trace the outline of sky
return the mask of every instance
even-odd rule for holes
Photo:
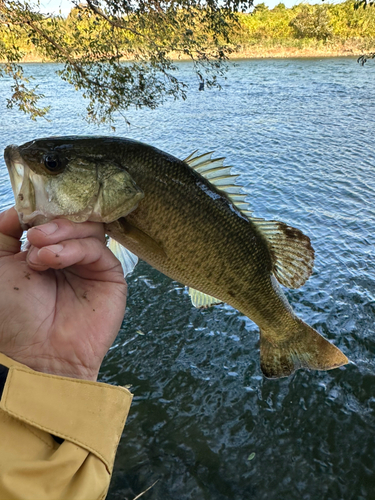
[[[44,11],[50,13],[59,13],[60,8],[62,15],[66,16],[70,11],[73,3],[69,0],[40,0],[41,5],[44,7]],[[255,5],[263,2],[271,9],[279,3],[281,2],[285,4],[288,8],[300,3],[304,0],[255,0],[254,3]],[[322,3],[322,0],[309,0],[305,3],[313,4]]]

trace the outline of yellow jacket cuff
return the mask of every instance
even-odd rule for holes
[[[0,364],[10,370],[2,369],[3,390],[0,402],[0,499],[12,500],[102,500],[106,497],[116,452],[133,396],[127,389],[106,384],[50,375],[37,372],[0,354]],[[61,437],[62,443],[58,444],[53,436]]]

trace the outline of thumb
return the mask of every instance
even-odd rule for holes
[[[0,256],[18,253],[20,250],[21,245],[20,238],[23,232],[23,231],[20,225],[17,213],[14,207],[13,207],[1,213],[0,214]]]

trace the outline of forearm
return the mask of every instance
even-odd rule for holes
[[[9,368],[0,402],[0,497],[9,500],[93,500],[105,498],[111,475],[116,451],[130,406],[132,395],[126,389],[105,384],[54,376],[34,371],[0,354],[0,364]]]

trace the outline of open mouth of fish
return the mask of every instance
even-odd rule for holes
[[[23,159],[20,154],[17,146],[11,145],[6,148],[4,154],[5,161],[8,169],[15,200],[15,207],[17,211],[21,225],[24,230],[34,226],[46,223],[53,219],[61,216],[75,222],[80,222],[100,220],[100,200],[101,190],[100,185],[87,204],[85,208],[80,207],[76,212],[72,206],[69,213],[61,210],[61,199],[56,200],[56,191],[49,181],[47,177],[36,173],[31,169]]]
[[[15,200],[16,209],[19,215],[20,222],[25,229],[34,225],[46,222],[50,219],[44,211],[40,209],[36,210],[36,198],[40,199],[47,198],[45,188],[45,184],[40,176],[35,174],[23,161],[15,146],[8,146],[5,151],[4,155],[10,178]]]

